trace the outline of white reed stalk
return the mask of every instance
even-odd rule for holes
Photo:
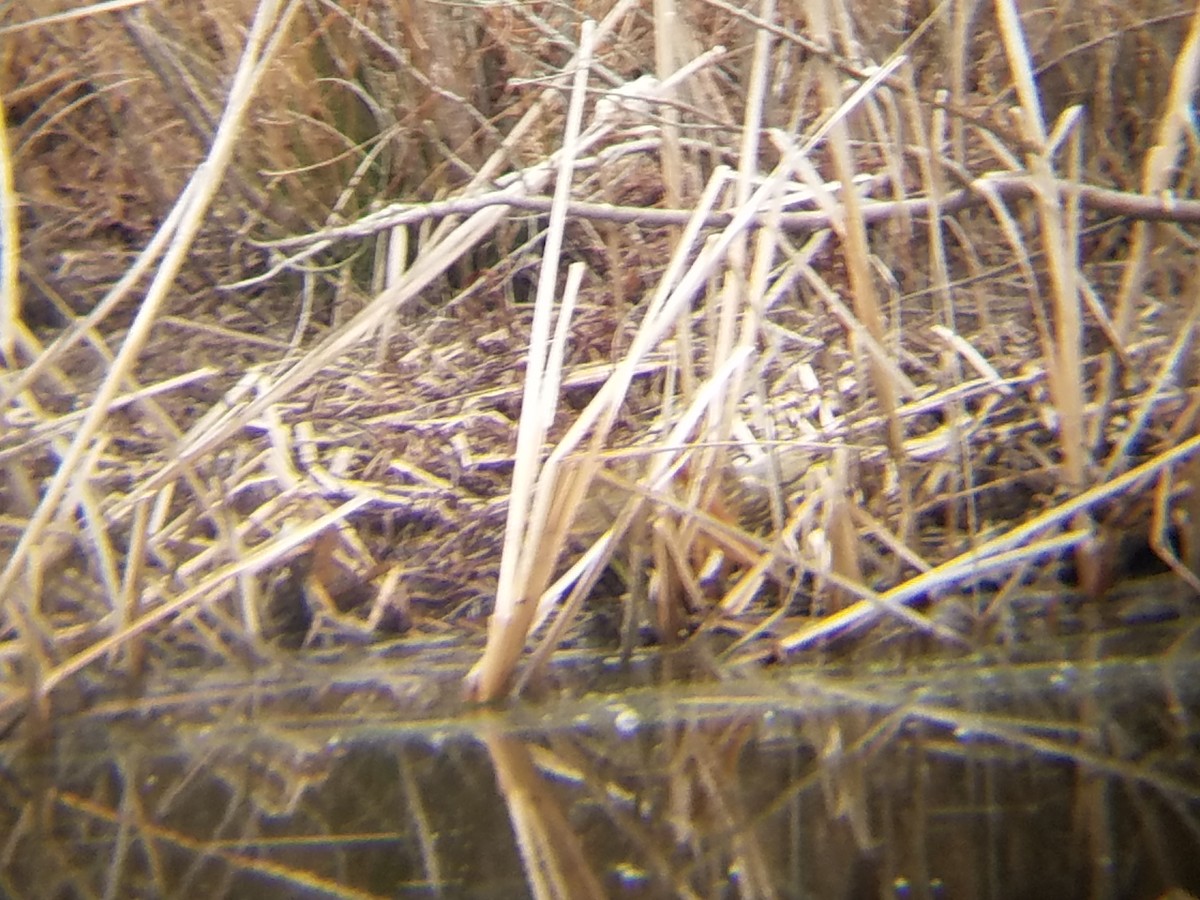
[[[890,603],[909,603],[935,589],[943,589],[984,572],[1009,568],[1038,555],[1057,551],[1077,544],[1091,533],[1077,529],[1033,544],[1025,543],[1045,530],[1062,525],[1081,513],[1111,497],[1119,495],[1140,481],[1150,477],[1187,458],[1200,449],[1200,434],[1115,478],[1098,485],[1012,529],[880,595],[881,599]],[[880,611],[878,605],[863,601],[819,622],[804,627],[783,640],[781,646],[787,651],[799,649],[812,643],[874,620]]]
[[[105,0],[87,6],[38,17],[31,20],[6,25],[0,28],[0,37],[6,37],[23,31],[67,22],[104,13],[126,10],[145,4],[151,0]]]
[[[557,407],[559,384],[568,318],[560,319],[555,349],[560,357],[549,360],[551,328],[555,317],[555,293],[567,213],[582,125],[588,76],[595,35],[595,23],[587,19],[582,27],[562,150],[559,154],[554,197],[544,246],[527,358],[523,397],[496,598],[483,655],[469,676],[469,682],[481,700],[496,697],[510,674],[532,620],[536,598],[527,596],[531,574],[536,568],[546,521],[554,472],[544,473],[550,477],[541,481],[542,497],[537,509],[538,516],[531,519],[543,464],[545,437]],[[573,268],[575,291],[583,271]]]
[[[0,576],[0,598],[11,596],[13,582],[52,519],[60,512],[61,502],[72,484],[81,484],[91,477],[91,468],[83,463],[124,378],[129,374],[147,340],[160,310],[200,228],[234,152],[244,118],[258,82],[298,3],[292,0],[280,16],[281,0],[261,0],[247,38],[246,45],[233,79],[228,100],[207,159],[197,168],[177,203],[179,225],[125,339],[74,438]]]
[[[11,153],[6,115],[2,104],[0,104],[0,253],[2,257],[0,261],[0,359],[15,368],[17,363],[15,353],[19,335],[23,328],[20,316],[19,277],[20,239],[19,234],[18,211],[19,206],[14,184]]]

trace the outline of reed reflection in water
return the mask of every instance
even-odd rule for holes
[[[67,720],[39,747],[9,738],[0,779],[0,890],[8,897],[900,897],[1156,897],[1200,884],[1200,659],[1160,659],[1155,662],[1121,659],[1089,665],[967,663],[839,680],[816,671],[728,684],[650,686],[552,699],[498,711],[460,709],[433,691],[398,717],[396,693],[345,672],[324,679],[327,687],[227,680],[128,704],[113,702]]]

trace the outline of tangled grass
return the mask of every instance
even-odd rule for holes
[[[487,615],[486,644],[467,682],[473,698],[497,699],[562,646],[609,619],[613,646],[718,634],[730,668],[901,627],[948,647],[1011,639],[1019,599],[1068,578],[1094,598],[1121,577],[1127,548],[1151,547],[1179,583],[1198,589],[1193,483],[1197,438],[1194,98],[1200,70],[1200,16],[1189,3],[950,3],[657,3],[342,4],[336,0],[206,0],[175,11],[129,1],[60,17],[44,3],[15,2],[5,20],[4,270],[0,394],[0,690],[7,710],[43,705],[86,670],[107,676],[221,659],[264,660],[296,646],[350,647],[390,634],[455,635],[475,647]]]

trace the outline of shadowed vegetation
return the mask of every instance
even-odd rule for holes
[[[303,667],[313,658],[370,659],[384,643],[419,656],[457,647],[453,683],[475,702],[563,686],[564,653],[628,659],[681,647],[696,660],[682,681],[756,679],[816,662],[838,672],[898,660],[1079,661],[1100,641],[1167,624],[1172,637],[1152,642],[1156,665],[1194,658],[1200,563],[1196,342],[1197,139],[1192,105],[1200,75],[1200,16],[1189,2],[726,2],[444,3],[329,0],[133,0],[80,9],[68,0],[12,0],[0,14],[4,219],[0,327],[0,701],[4,724],[46,725],[117,686],[138,691],[201,669]],[[483,742],[510,775],[526,765],[495,735]]]
[[[853,4],[737,11],[712,2],[653,12],[636,7],[311,4],[198,3],[173,12],[150,3],[56,19],[47,8],[11,8],[6,38],[8,149],[15,201],[4,333],[3,633],[9,698],[47,693],[94,660],[129,671],[209,658],[272,658],[281,646],[357,645],[373,635],[475,628],[493,610],[488,651],[471,684],[484,699],[503,693],[531,632],[542,660],[563,641],[674,642],[700,631],[738,637],[730,662],[785,655],[870,626],[921,632],[944,646],[1015,640],[1014,601],[1066,579],[1098,598],[1145,546],[1188,585],[1196,585],[1190,461],[1195,428],[1190,103],[1197,65],[1188,10],[1033,8]],[[588,14],[601,23],[583,45],[579,26]]]

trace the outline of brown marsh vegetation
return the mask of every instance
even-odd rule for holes
[[[502,695],[527,644],[543,659],[593,618],[624,623],[617,640],[675,642],[698,630],[738,637],[733,659],[778,657],[881,624],[952,644],[1002,634],[1015,599],[1068,577],[1092,597],[1104,594],[1131,548],[1150,545],[1183,583],[1196,585],[1189,465],[1196,431],[1191,101],[1197,78],[1192,10],[991,6],[851,3],[738,11],[715,2],[681,6],[668,20],[634,4],[486,6],[219,2],[172,10],[137,2],[71,15],[17,3],[5,28],[8,206],[4,305],[3,676],[7,697],[47,696],[92,663],[127,672],[186,659],[272,656],[279,644],[350,645],[395,632],[472,635],[490,614],[487,650],[471,681],[482,700]]]
[[[1155,660],[1172,665],[1194,659],[1200,566],[1196,269],[1200,15],[1191,3],[836,0],[472,3],[323,0],[116,0],[81,9],[69,0],[12,0],[2,14],[0,359],[0,709],[7,727],[80,708],[97,688],[161,683],[222,662],[255,669],[400,647],[414,659],[456,648],[462,694],[481,702],[555,682],[559,657],[592,650],[629,659],[682,647],[703,657],[700,675],[726,681],[817,662],[833,669],[857,661],[1098,656],[1098,642],[1154,621]],[[499,736],[488,753],[520,768]]]

